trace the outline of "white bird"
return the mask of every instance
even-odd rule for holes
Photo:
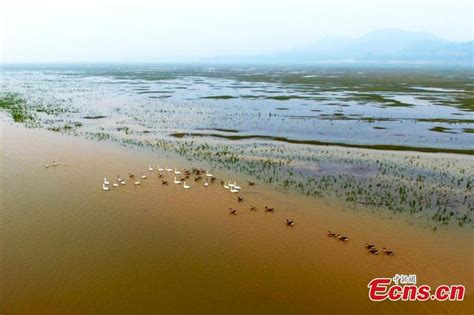
[[[103,183],[105,185],[109,185],[110,184],[104,176]]]
[[[142,174],[141,177],[142,179],[146,179],[148,177],[146,175]]]
[[[233,187],[236,189],[240,190],[242,188],[238,186],[237,185],[235,181],[234,181]]]
[[[210,173],[209,173],[208,169],[206,172],[206,176],[208,177],[212,177],[214,176]]]
[[[174,177],[174,183],[176,184],[180,184],[181,182],[179,179],[178,181],[176,177]]]
[[[44,167],[48,168],[49,166],[50,165],[46,163],[44,166]]]
[[[165,169],[159,167],[159,165],[157,165],[157,169],[160,173],[161,172]]]
[[[173,170],[174,169],[166,168],[165,166],[165,170],[168,172],[172,172]]]
[[[114,183],[113,182],[113,187],[118,187],[119,185],[120,184]]]
[[[226,189],[229,189],[230,188],[225,182],[223,187]]]
[[[58,166],[59,164],[57,162],[53,161],[53,166]]]
[[[134,183],[135,185],[139,185],[142,184],[138,181],[135,181]]]
[[[239,190],[232,187],[230,188],[230,192],[234,193],[238,193],[239,191]]]
[[[110,190],[108,186],[104,184],[102,184],[102,187],[103,191],[109,191]]]
[[[234,184],[231,183],[229,179],[228,187],[229,185],[230,188],[234,188]]]
[[[120,183],[122,184],[120,185],[125,185],[126,183],[126,182],[122,180]]]
[[[178,171],[175,167],[174,172],[176,175],[180,175],[181,173],[182,172]]]
[[[151,171],[153,171],[153,169],[150,164],[148,170]]]
[[[123,182],[123,180],[118,174],[117,176],[117,181],[119,182]]]
[[[209,185],[207,181],[204,183],[205,188],[206,187],[208,187],[208,185]]]
[[[183,187],[184,189],[188,189],[192,187],[188,185],[187,185],[185,181],[184,182]]]

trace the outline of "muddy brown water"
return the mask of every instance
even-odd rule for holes
[[[473,312],[474,248],[471,228],[459,228],[434,231],[407,224],[402,214],[389,219],[364,211],[349,210],[342,203],[277,191],[266,185],[248,187],[238,178],[245,201],[241,203],[217,182],[207,187],[190,180],[191,190],[172,184],[173,177],[168,174],[169,186],[163,186],[156,172],[149,172],[147,166],[190,167],[147,151],[57,134],[42,130],[25,129],[2,122],[1,132],[0,309],[1,314],[134,313],[372,313],[469,313]],[[464,302],[371,302],[368,297],[367,283],[375,277],[390,277],[397,273],[416,274],[419,284],[465,284],[467,292]],[[371,256],[364,248],[365,241],[397,251],[395,256]],[[112,182],[118,173],[126,179],[127,185],[102,192],[101,183],[104,176]],[[139,187],[134,185],[127,175],[129,171],[148,176]],[[328,230],[350,236],[349,243],[344,243],[326,236]],[[57,160],[60,166],[44,168],[45,161]],[[295,227],[285,226],[286,217],[296,221]],[[276,213],[265,213],[264,205],[275,207]],[[229,215],[228,207],[239,209],[238,215]],[[249,211],[250,205],[256,206],[258,211]]]

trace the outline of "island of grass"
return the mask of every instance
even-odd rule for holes
[[[15,122],[25,122],[32,119],[32,115],[28,113],[26,102],[22,98],[15,94],[7,94],[7,95],[0,97],[0,109],[1,109],[9,113]]]

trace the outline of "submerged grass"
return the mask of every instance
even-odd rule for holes
[[[25,100],[16,94],[7,94],[7,95],[0,97],[0,108],[10,113],[11,116],[15,122],[25,122],[32,119],[32,115],[29,112]]]
[[[466,149],[453,149],[447,148],[425,147],[403,146],[398,145],[378,144],[371,145],[355,144],[331,142],[327,142],[312,140],[298,140],[281,137],[258,135],[231,135],[215,134],[193,133],[173,133],[169,135],[176,138],[183,138],[188,136],[193,137],[208,137],[221,138],[229,140],[239,140],[256,139],[269,140],[289,143],[298,144],[314,145],[335,146],[353,148],[361,148],[378,150],[397,151],[407,151],[433,153],[454,153],[459,154],[474,155],[474,150]]]

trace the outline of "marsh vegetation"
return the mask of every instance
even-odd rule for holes
[[[15,68],[3,70],[4,86],[0,107],[11,115],[13,121],[58,132],[83,136],[100,141],[113,141],[128,146],[137,146],[168,153],[215,168],[240,174],[245,177],[316,198],[337,198],[356,208],[369,209],[374,212],[411,214],[413,221],[434,229],[440,226],[472,226],[474,164],[472,158],[474,151],[472,131],[474,127],[473,80],[468,71],[438,69],[413,71],[394,69],[292,68],[149,66],[98,66],[89,68],[69,68],[46,71],[40,68],[30,69]]]

